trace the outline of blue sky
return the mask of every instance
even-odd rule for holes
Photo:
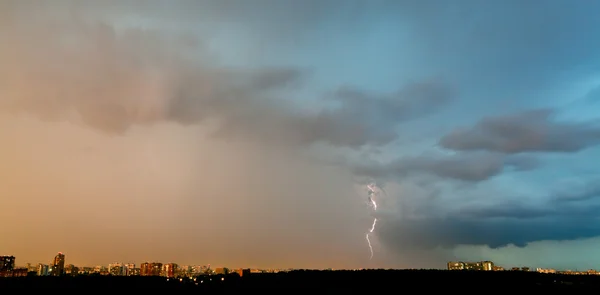
[[[157,124],[178,124],[187,130],[172,141],[174,146],[191,139],[184,133],[200,125],[215,131],[197,142],[242,142],[259,151],[266,149],[293,158],[300,172],[305,161],[337,171],[326,194],[346,194],[349,188],[358,198],[327,197],[333,211],[323,211],[322,221],[349,240],[348,253],[361,253],[370,213],[379,218],[377,254],[373,261],[355,260],[352,265],[407,267],[437,266],[450,259],[492,259],[500,264],[568,268],[595,268],[600,262],[597,252],[600,223],[596,211],[600,194],[600,147],[600,42],[597,37],[599,3],[584,1],[344,1],[230,0],[222,1],[128,1],[110,3],[60,1],[41,10],[40,1],[8,2],[6,24],[10,27],[18,59],[0,51],[1,60],[14,61],[20,70],[42,68],[30,82],[54,94],[67,84],[72,92],[60,92],[49,108],[40,93],[7,86],[7,104],[40,117],[59,117],[110,138],[137,138]],[[380,211],[374,213],[361,206],[365,181],[374,181],[386,190]],[[306,210],[298,215],[315,216],[314,206],[299,206],[292,196],[275,211]],[[80,98],[89,89],[105,89],[106,94]],[[242,168],[232,162],[230,169],[249,169],[261,163],[255,159]],[[181,163],[200,157],[187,148]],[[70,45],[61,44],[50,36],[72,37]],[[263,194],[264,200],[282,199],[275,191]],[[185,191],[198,191],[194,184],[186,183]],[[74,119],[60,109],[76,110]],[[127,82],[107,82],[113,76]],[[278,173],[284,179],[287,172],[282,166]],[[323,172],[323,181],[335,172]],[[38,36],[40,40],[26,39],[22,36]],[[238,193],[241,201],[251,197]]]

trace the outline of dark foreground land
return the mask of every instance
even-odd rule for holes
[[[439,271],[396,270],[365,270],[361,271],[298,271],[274,274],[251,274],[241,277],[235,274],[222,276],[204,276],[193,279],[169,279],[161,277],[121,277],[99,276],[55,277],[30,277],[0,278],[0,294],[4,290],[32,290],[99,291],[145,290],[158,291],[185,291],[215,294],[236,294],[249,291],[263,292],[268,291],[283,292],[302,291],[307,292],[337,294],[341,292],[373,292],[382,291],[408,294],[408,293],[428,291],[441,292],[479,293],[483,291],[504,291],[519,292],[529,290],[600,290],[600,276],[592,275],[561,275],[511,271],[497,272]]]

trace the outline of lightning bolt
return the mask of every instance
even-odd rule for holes
[[[377,222],[377,218],[374,218],[374,220],[371,228],[367,234],[366,233],[366,238],[370,251],[370,259],[372,259],[374,254],[372,246],[370,241],[369,234],[373,232],[375,229],[376,224]]]
[[[372,207],[375,212],[377,209],[377,204],[374,198],[377,194],[377,186],[373,183],[368,185],[367,186],[369,196],[369,200]],[[372,225],[370,229],[366,234],[366,238],[367,242],[370,252],[370,259],[372,259],[374,254],[372,245],[370,239],[369,235],[374,232],[376,226],[377,220],[377,218],[374,218]]]

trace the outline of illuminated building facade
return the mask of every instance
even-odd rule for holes
[[[451,262],[448,262],[448,266],[447,264],[448,270],[464,270],[465,268],[465,263],[463,262]]]
[[[163,264],[162,272],[162,276],[169,277],[167,278],[172,278],[176,276],[177,272],[178,265],[174,263],[169,263],[164,265]]]
[[[161,275],[162,267],[162,263],[157,263],[155,262],[151,263],[145,262],[141,264],[140,271],[140,275],[143,276],[159,276]]]
[[[52,276],[61,276],[64,274],[65,268],[65,255],[61,252],[59,252],[55,257],[53,263],[51,272]]]
[[[493,271],[494,269],[494,263],[490,261],[484,261],[480,263],[482,264],[482,270],[487,271]]]
[[[496,269],[493,262],[492,261],[470,262],[456,262],[450,261],[452,262],[448,262],[447,267],[448,270],[464,270],[487,271],[491,271],[496,270]]]

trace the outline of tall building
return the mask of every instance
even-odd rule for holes
[[[128,263],[124,265],[125,273],[126,277],[127,276],[137,275],[134,273],[136,272],[135,270],[136,268],[134,263]]]
[[[484,271],[493,271],[494,269],[494,263],[491,261],[483,261],[482,263],[482,267]]]
[[[61,252],[59,252],[55,257],[53,262],[52,269],[52,276],[61,276],[64,274],[65,266],[65,255]]]
[[[155,262],[151,263],[145,262],[141,264],[140,269],[140,275],[143,276],[160,276],[163,271],[163,264],[161,263]]]
[[[163,264],[161,263],[155,262],[151,264],[151,276],[160,276],[161,274]]]
[[[163,276],[171,278],[172,278],[176,276],[178,268],[178,265],[174,263],[169,263],[164,265],[163,264],[162,275]]]
[[[49,265],[39,263],[37,269],[37,275],[40,276],[48,276],[49,274]]]
[[[14,270],[15,266],[15,257],[13,256],[0,256],[0,272],[11,272]]]
[[[122,276],[126,275],[126,266],[121,263],[111,263],[113,264],[109,264],[108,269],[110,275],[117,276]]]
[[[147,262],[145,262],[141,264],[140,269],[140,275],[143,276],[151,276],[151,264]]]

